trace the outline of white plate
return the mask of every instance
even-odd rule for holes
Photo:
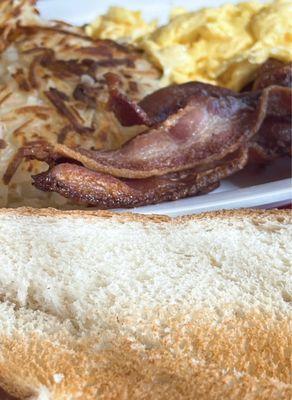
[[[289,203],[292,198],[292,188],[290,176],[290,160],[284,159],[275,162],[264,168],[251,167],[223,181],[218,189],[209,194],[151,206],[141,207],[131,210],[135,212],[165,214],[174,216],[179,215],[197,213],[202,211],[248,207],[266,208],[277,207]],[[83,24],[94,19],[99,14],[105,12],[110,5],[116,5],[142,10],[147,19],[158,18],[164,23],[172,6],[183,6],[192,9],[223,4],[226,0],[198,0],[194,1],[182,0],[160,0],[155,3],[146,0],[138,2],[133,0],[109,0],[105,1],[93,0],[40,0],[39,5],[42,15],[46,18],[64,20],[76,24]]]

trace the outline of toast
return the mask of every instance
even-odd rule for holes
[[[18,398],[53,399],[289,399],[292,393],[291,376],[291,272],[292,234],[291,215],[289,211],[263,211],[242,210],[211,213],[173,219],[160,216],[144,216],[91,211],[59,211],[52,209],[40,209],[0,209],[0,387]]]

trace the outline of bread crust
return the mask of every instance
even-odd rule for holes
[[[96,218],[113,219],[117,220],[119,222],[152,222],[159,223],[163,222],[180,223],[184,223],[193,220],[198,220],[216,218],[223,219],[228,218],[241,218],[248,217],[263,220],[270,218],[277,220],[282,223],[285,218],[292,222],[292,214],[291,210],[285,209],[280,210],[278,209],[268,210],[241,208],[243,209],[237,209],[213,211],[176,217],[170,217],[165,215],[153,214],[149,215],[127,212],[119,212],[99,210],[61,210],[53,208],[44,208],[20,207],[18,208],[0,208],[0,216],[5,215],[18,217],[27,216],[35,217],[76,218],[88,218],[92,219]]]

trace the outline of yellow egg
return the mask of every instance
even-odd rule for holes
[[[110,8],[107,14],[99,18],[87,27],[87,32],[95,37],[127,40],[134,43],[145,51],[148,56],[162,71],[162,84],[181,83],[193,80],[207,82],[227,87],[236,90],[242,89],[248,82],[252,80],[258,67],[269,58],[275,58],[287,62],[292,60],[292,0],[276,0],[271,3],[248,2],[236,4],[226,4],[217,8],[206,8],[193,12],[188,12],[184,9],[180,8],[173,10],[170,17],[170,21],[164,26],[157,28],[155,22],[147,23],[143,20],[141,13],[115,7]]]
[[[87,34],[96,38],[129,41],[133,41],[140,37],[153,31],[157,26],[157,21],[153,21],[150,23],[145,22],[140,11],[133,11],[118,7],[110,7],[107,14],[98,17],[90,24],[86,26],[86,30]]]

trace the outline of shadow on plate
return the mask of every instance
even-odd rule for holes
[[[243,188],[276,181],[289,178],[291,177],[291,159],[287,157],[276,160],[270,164],[261,166],[257,165],[250,165],[243,170],[232,176],[228,178],[228,181],[239,188]]]

